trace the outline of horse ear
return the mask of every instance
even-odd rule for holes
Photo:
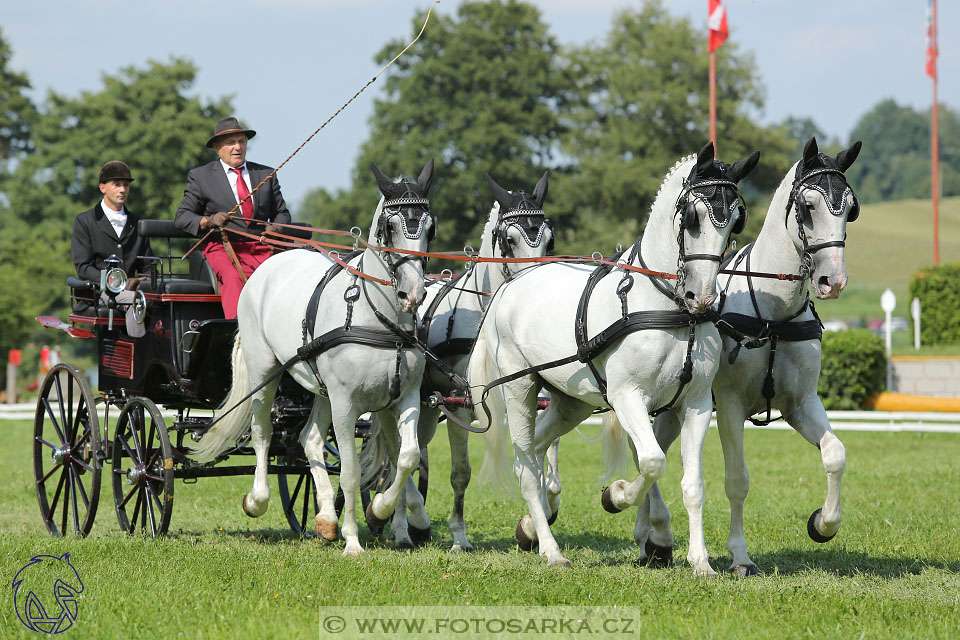
[[[548,171],[546,171],[536,185],[533,192],[533,196],[538,207],[542,209],[547,194],[548,186]]]
[[[496,201],[499,203],[501,212],[504,212],[510,208],[511,200],[509,193],[498,184],[496,182],[489,174],[486,174],[488,185]]]
[[[803,151],[803,167],[810,167],[816,160],[819,154],[819,151],[815,135],[811,137],[805,145]]]
[[[697,162],[696,175],[703,175],[712,166],[715,156],[715,152],[713,142],[710,141],[700,150],[697,156]]]
[[[858,156],[862,146],[862,142],[858,140],[847,149],[842,151],[835,157],[841,171],[845,172],[854,162]]]
[[[383,196],[390,197],[394,191],[395,183],[381,171],[373,161],[370,162],[370,167],[377,181],[379,188]]]
[[[432,157],[425,166],[418,177],[418,182],[421,192],[421,196],[426,197],[430,188],[434,171],[434,160]]]
[[[758,164],[760,155],[759,149],[746,158],[730,166],[727,170],[728,177],[734,182],[739,183],[745,177],[755,169]]]

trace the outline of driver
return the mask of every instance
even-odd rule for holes
[[[105,267],[105,260],[112,255],[119,258],[126,273],[131,276],[139,270],[146,271],[150,264],[139,257],[154,256],[148,238],[140,238],[137,227],[140,217],[127,210],[125,204],[130,191],[130,184],[133,180],[129,167],[121,161],[110,161],[102,166],[99,173],[99,189],[104,199],[92,208],[77,215],[74,223],[71,242],[71,253],[78,277],[86,281],[99,282],[101,270]],[[134,300],[134,292],[141,284],[142,278],[129,277],[126,284],[126,290],[117,295],[117,303],[128,304]],[[132,304],[128,311],[127,331],[133,338],[143,334],[143,326],[132,322]]]

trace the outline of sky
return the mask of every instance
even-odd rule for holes
[[[4,2],[0,28],[13,53],[9,68],[28,74],[34,101],[41,105],[50,91],[70,97],[103,90],[102,78],[130,65],[143,67],[148,60],[189,59],[200,68],[193,93],[209,100],[230,94],[240,121],[258,132],[247,153],[251,160],[276,167],[378,71],[373,55],[390,39],[411,40],[413,14],[432,5],[430,0],[156,0],[147,3],[113,0],[43,0],[39,2]],[[924,72],[926,0],[726,0],[731,41],[742,51],[753,51],[766,98],[759,122],[775,124],[788,116],[811,117],[825,133],[846,142],[857,120],[880,100],[893,97],[899,104],[927,110],[932,103],[932,81]],[[381,82],[376,82],[315,138],[277,174],[293,212],[310,188],[347,188],[354,159],[369,133],[368,122]],[[641,6],[643,0],[534,0],[554,36],[564,44],[602,43],[618,10]],[[960,109],[960,37],[960,1],[939,0],[939,102]],[[707,0],[663,0],[669,11],[703,26],[706,40]],[[453,14],[461,0],[442,0],[433,10]],[[408,174],[416,168],[383,168]],[[103,160],[114,159],[106,148]],[[171,217],[178,203],[170,203]]]

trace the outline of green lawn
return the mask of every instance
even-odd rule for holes
[[[561,444],[564,493],[555,535],[575,568],[566,571],[547,568],[538,556],[516,550],[512,531],[523,510],[518,495],[500,496],[471,486],[467,496],[468,534],[478,550],[472,554],[451,555],[446,521],[452,499],[448,485],[449,459],[443,427],[431,449],[431,484],[427,506],[434,518],[434,542],[413,552],[398,552],[361,526],[361,541],[367,550],[361,559],[342,558],[342,545],[299,539],[290,534],[276,499],[263,519],[249,520],[240,510],[240,496],[249,489],[249,478],[207,479],[192,485],[176,484],[171,536],[156,541],[119,533],[108,485],[104,486],[97,522],[89,539],[54,540],[43,533],[32,487],[30,424],[0,421],[4,447],[0,448],[0,556],[7,581],[32,555],[69,553],[86,585],[71,638],[316,638],[321,607],[353,605],[451,605],[466,615],[474,605],[552,605],[629,606],[642,615],[640,631],[647,637],[872,638],[951,638],[960,633],[960,533],[956,524],[960,506],[960,436],[943,434],[841,432],[849,461],[844,481],[844,523],[837,538],[822,546],[809,540],[804,527],[809,514],[821,504],[826,486],[818,452],[793,432],[750,430],[745,434],[753,488],[746,509],[747,537],[761,576],[739,581],[724,574],[710,580],[698,579],[683,563],[665,571],[633,567],[632,514],[607,515],[599,506],[600,446],[571,433]],[[717,432],[712,430],[705,445],[705,534],[714,569],[726,569],[725,543],[728,515]],[[679,455],[671,453],[663,488],[672,513],[679,559],[687,553],[687,517],[679,496]],[[1,637],[35,637],[16,620],[10,595],[0,611]],[[482,443],[476,438],[471,442],[476,474]],[[597,427],[582,428],[591,437]]]

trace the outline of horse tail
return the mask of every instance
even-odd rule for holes
[[[506,410],[501,386],[493,387],[484,399],[489,413],[489,420],[482,404],[482,392],[484,385],[498,377],[495,362],[488,352],[485,334],[482,325],[468,361],[467,375],[470,382],[473,407],[481,428],[488,429],[484,434],[485,453],[479,476],[480,486],[492,485],[502,490],[513,487],[513,449],[509,431],[505,424]]]
[[[239,333],[237,333],[231,357],[233,377],[232,386],[226,398],[214,413],[212,419],[215,423],[203,436],[199,444],[191,449],[191,458],[198,462],[205,462],[215,459],[242,435],[251,426],[252,412],[252,403],[250,399],[244,400],[241,405],[234,408],[250,392],[250,382]],[[230,410],[226,415],[222,412]]]
[[[610,411],[603,414],[601,431],[602,453],[605,464],[605,472],[600,483],[609,482],[612,478],[622,475],[629,467],[631,460],[631,449],[623,427],[614,411]]]
[[[383,476],[387,474],[392,477],[395,473],[395,469],[392,464],[387,446],[388,440],[382,427],[382,419],[379,412],[371,413],[371,427],[367,437],[362,444],[359,456],[359,463],[361,471],[360,486],[362,490],[375,490]]]

